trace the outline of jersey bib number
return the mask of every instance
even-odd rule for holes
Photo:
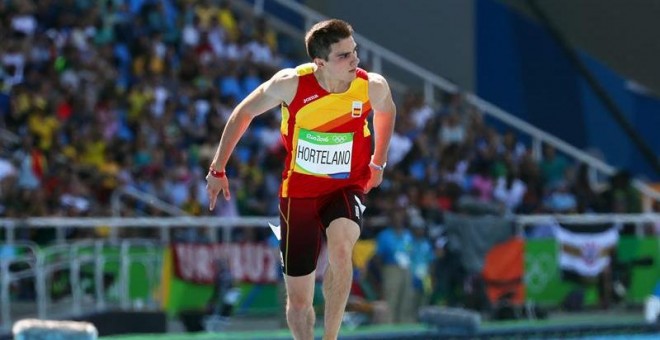
[[[300,128],[295,158],[295,164],[294,171],[300,173],[318,176],[342,179],[350,177],[353,145],[353,133],[325,133],[308,130]]]

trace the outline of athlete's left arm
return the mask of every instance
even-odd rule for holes
[[[387,160],[387,154],[395,123],[396,113],[396,109],[389,86],[386,80],[382,75],[375,73],[369,73],[369,95],[372,108],[374,112],[374,117],[373,121],[375,136],[374,135],[375,145],[373,156],[373,162],[377,165],[383,165]]]
[[[383,169],[379,169],[378,166],[384,166],[387,160],[387,156],[390,142],[393,132],[396,115],[396,107],[392,98],[391,91],[387,82],[384,77],[379,74],[373,73],[369,73],[369,96],[374,115],[373,123],[374,127],[374,153],[373,153],[370,167],[371,175],[369,180],[365,189],[366,194],[373,188],[379,186],[382,181]]]

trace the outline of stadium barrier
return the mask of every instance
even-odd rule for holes
[[[142,308],[154,306],[144,301],[144,296],[148,298],[160,283],[162,252],[159,242],[137,239],[126,239],[121,241],[101,240],[88,240],[66,243],[59,243],[42,249],[32,242],[16,241],[0,244],[0,285],[0,334],[4,331],[8,331],[15,320],[27,317],[36,317],[40,319],[77,317],[91,312],[104,311],[112,309],[129,310],[135,306],[131,297],[141,292]]]
[[[130,278],[135,272],[134,267],[140,267],[146,281],[152,282],[143,294],[150,295],[160,283],[164,246],[170,244],[170,234],[174,228],[203,228],[209,235],[210,242],[217,243],[218,235],[229,244],[232,240],[232,231],[236,228],[268,228],[268,224],[278,220],[274,217],[255,217],[233,218],[199,217],[133,218],[53,218],[0,219],[0,232],[4,232],[6,242],[0,246],[0,296],[2,300],[0,304],[1,329],[7,330],[16,316],[12,317],[12,302],[10,296],[10,287],[34,285],[35,300],[32,309],[25,314],[44,319],[61,316],[64,310],[70,315],[102,311],[114,308],[121,310],[130,310],[137,306],[131,296]],[[527,228],[557,222],[570,224],[595,225],[606,223],[615,224],[636,224],[640,235],[645,225],[660,223],[660,214],[642,214],[557,215],[514,216],[513,221],[521,235]],[[41,251],[33,243],[17,240],[13,237],[17,228],[97,228],[101,226],[118,229],[118,233],[113,233],[118,239],[89,240],[68,244],[66,239],[56,239],[56,245]],[[125,231],[150,229],[158,229],[152,240],[120,240],[119,236]],[[117,272],[115,286],[116,290],[114,300],[108,301],[108,287],[105,276],[107,267],[111,262]],[[52,296],[51,288],[57,275],[67,277],[66,298]],[[383,226],[386,220],[369,220],[370,225]],[[655,246],[656,258],[660,259],[660,246]],[[62,308],[62,301],[66,301],[66,307]]]
[[[110,239],[114,241],[118,240],[121,229],[158,229],[160,243],[169,243],[171,239],[171,230],[177,228],[203,228],[210,242],[216,242],[220,236],[224,242],[232,242],[232,231],[236,228],[268,228],[269,223],[279,224],[279,216],[216,217],[212,216],[197,217],[189,216],[174,216],[172,217],[30,217],[22,219],[8,218],[0,218],[0,235],[4,235],[0,240],[10,243],[16,241],[16,229],[27,229],[51,228],[60,229],[89,229],[108,228],[116,230],[110,233]],[[617,224],[634,224],[636,228],[636,235],[642,235],[644,225],[660,223],[660,213],[643,213],[639,214],[553,214],[531,215],[516,215],[511,217],[521,235],[525,229],[533,226],[558,223],[589,225],[597,225],[606,223]],[[375,217],[367,221],[368,226],[384,226],[387,219]],[[65,233],[56,233],[56,244],[65,242]],[[223,231],[221,236],[216,232],[219,228]]]

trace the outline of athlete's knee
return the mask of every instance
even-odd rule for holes
[[[312,303],[307,301],[308,300],[293,299],[289,298],[287,302],[287,311],[296,312],[303,312],[307,310],[312,307]]]
[[[299,312],[304,311],[312,307],[313,299],[309,299],[306,295],[308,294],[289,294],[287,301],[287,310],[290,311]]]
[[[346,242],[340,244],[332,245],[333,248],[329,255],[330,256],[329,261],[333,266],[351,266],[352,264],[353,244]]]

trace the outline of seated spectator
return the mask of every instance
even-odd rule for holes
[[[526,184],[515,175],[514,170],[510,170],[505,177],[501,177],[497,179],[493,193],[495,200],[503,204],[506,208],[507,212],[512,213],[519,207],[527,190]]]
[[[567,168],[568,168],[568,161],[562,156],[557,154],[555,148],[549,144],[545,144],[544,146],[542,159],[539,164],[542,178],[546,185],[554,185],[558,182],[564,181]]]

